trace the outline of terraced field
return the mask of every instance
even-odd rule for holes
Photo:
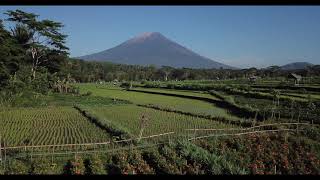
[[[0,174],[30,174],[169,174],[274,174],[274,167],[279,167],[276,173],[285,174],[293,174],[309,169],[308,173],[319,174],[319,162],[311,144],[320,137],[316,128],[303,134],[290,133],[288,138],[284,133],[272,133],[259,136],[254,134],[233,137],[222,136],[206,139],[187,141],[187,137],[192,137],[212,134],[212,131],[189,131],[185,129],[212,129],[241,128],[231,124],[231,118],[238,118],[229,114],[226,109],[215,107],[214,104],[191,98],[196,97],[217,99],[209,94],[193,91],[137,88],[137,89],[153,92],[171,94],[166,95],[129,91],[123,90],[116,86],[108,85],[80,84],[82,94],[73,96],[59,95],[50,96],[41,104],[47,104],[33,108],[23,107],[9,108],[0,110],[0,135],[6,146],[40,145],[103,142],[115,139],[138,138],[141,129],[140,120],[143,115],[148,118],[142,137],[172,132],[176,132],[169,137],[164,136],[148,139],[143,139],[142,143],[128,145],[113,143],[109,146],[61,147],[54,148],[56,155],[42,155],[36,157],[37,153],[42,154],[51,153],[52,148],[46,146],[42,148],[32,148],[32,152],[20,148],[20,151],[8,150],[6,168],[0,165],[0,170],[5,169]],[[261,99],[235,94],[220,93],[224,96],[228,96],[242,106],[248,106],[254,104],[260,107],[264,107],[273,101],[269,99]],[[239,131],[233,129],[226,131],[214,131],[221,135],[230,135]],[[196,114],[206,114],[229,118],[201,118]],[[171,95],[181,95],[190,97],[176,97]],[[136,104],[149,105],[151,104],[155,106],[140,106]],[[30,156],[23,156],[27,153],[33,154]],[[171,113],[171,109],[178,110]],[[238,132],[245,132],[243,128]],[[282,166],[289,162],[289,166]],[[186,115],[182,112],[191,112]],[[303,140],[308,137],[313,139]],[[249,119],[240,119],[245,121]]]
[[[64,144],[75,143],[98,142],[103,142],[109,140],[108,134],[107,134],[96,126],[90,122],[74,109],[71,107],[47,107],[45,108],[19,108],[3,111],[0,112],[0,131],[2,139],[7,146],[24,145],[29,144],[27,145]]]
[[[135,88],[133,89],[146,91],[153,92],[157,92],[171,94],[183,95],[187,96],[202,97],[211,99],[216,100],[220,100],[215,97],[211,95],[208,93],[201,91],[196,91],[180,90],[173,90],[167,89],[151,88]]]
[[[140,128],[139,124],[141,115],[144,114],[150,119],[147,123],[147,126],[144,132],[144,136],[169,132],[173,131],[180,135],[186,134],[185,129],[192,128],[222,128],[233,127],[227,124],[221,123],[211,120],[184,115],[179,114],[170,112],[165,112],[137,106],[133,105],[119,105],[115,106],[95,107],[86,107],[85,109],[97,117],[102,120],[104,119],[112,123],[116,126],[122,127],[135,136],[139,135]]]
[[[236,116],[232,115],[225,109],[217,107],[214,104],[198,100],[177,97],[167,96],[164,95],[150,94],[138,92],[132,92],[123,90],[117,87],[100,86],[96,87],[89,84],[85,84],[83,85],[79,85],[81,93],[85,93],[88,91],[92,92],[94,96],[108,97],[116,99],[121,99],[130,101],[136,104],[145,104],[143,105],[151,104],[156,105],[160,107],[173,109],[185,112],[189,112],[193,113],[198,114],[210,115],[218,117],[224,117],[232,119],[240,119]],[[207,94],[183,92],[177,91],[179,93],[186,93],[190,95],[202,95],[208,97],[213,97]]]

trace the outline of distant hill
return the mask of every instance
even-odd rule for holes
[[[161,34],[157,32],[153,32],[151,33],[145,33],[139,36],[133,38],[113,48],[105,50],[101,52],[83,56],[76,58],[91,61],[108,61],[121,64],[142,65],[170,66],[172,67],[179,68],[185,67],[188,68],[216,68],[233,69],[235,68],[215,61],[197,54],[194,52],[182,46],[177,43],[170,40]]]
[[[305,69],[309,66],[313,66],[313,64],[306,62],[293,62],[295,63],[291,63],[281,66],[280,68],[283,70],[294,70],[301,69]]]

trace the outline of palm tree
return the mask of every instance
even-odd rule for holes
[[[21,24],[16,24],[18,25],[13,28],[15,29],[11,29],[12,35],[17,42],[25,48],[28,48],[29,44],[30,45],[32,37],[33,37],[34,33],[29,30],[26,26]]]

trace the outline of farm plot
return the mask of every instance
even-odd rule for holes
[[[157,92],[171,94],[183,95],[187,96],[202,97],[211,99],[216,100],[220,100],[215,97],[210,95],[209,93],[198,91],[179,90],[164,89],[148,88],[135,88],[133,89],[140,90],[151,92]]]
[[[235,127],[230,125],[210,120],[169,112],[165,112],[142,107],[137,106],[128,104],[130,105],[105,106],[103,107],[85,107],[85,111],[86,110],[97,117],[102,121],[105,120],[112,123],[116,126],[120,127],[135,136],[139,135],[140,129],[140,117],[144,114],[148,118],[146,127],[142,135],[145,136],[164,133],[173,131],[180,135],[186,135],[183,133],[187,133],[184,129],[193,128],[222,128]]]
[[[5,142],[6,146],[33,145],[60,144],[95,142],[107,141],[109,138],[108,134],[103,131],[83,117],[81,114],[71,107],[49,107],[45,108],[18,108],[0,112],[0,133],[2,138],[2,142]]]
[[[158,106],[162,108],[167,108],[197,114],[205,115],[209,115],[217,117],[222,117],[230,119],[239,119],[239,117],[230,114],[226,109],[220,108],[210,103],[198,100],[176,97],[161,95],[144,93],[140,92],[132,92],[119,89],[115,88],[98,88],[93,85],[80,85],[80,90],[84,93],[90,90],[95,96],[108,97],[115,99],[121,99],[130,101],[136,104],[141,104],[146,105],[150,104]]]

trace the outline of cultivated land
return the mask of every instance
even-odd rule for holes
[[[146,108],[133,105],[123,105],[103,107],[96,107],[92,108],[88,107],[83,109],[87,110],[100,119],[105,119],[113,123],[117,126],[125,128],[128,132],[135,136],[138,136],[140,131],[139,123],[140,115],[144,114],[149,117],[146,128],[143,134],[147,136],[164,133],[170,132],[174,132],[178,135],[186,135],[187,133],[184,129],[199,128],[227,128],[232,126],[225,124],[216,122],[211,120],[184,115],[179,114],[171,112],[167,112]]]
[[[320,174],[320,65],[315,65],[305,62],[297,62],[281,66],[273,66],[262,68],[233,69],[217,62],[204,58],[169,40],[159,33],[148,33],[130,40],[102,53],[93,62],[69,57],[70,50],[66,43],[68,35],[63,33],[64,24],[17,9],[3,12],[4,18],[0,20],[0,174],[53,174],[76,175],[113,174],[193,174],[197,175],[252,174]],[[114,59],[120,64],[102,61]]]
[[[0,112],[0,125],[2,152],[2,160],[6,155],[6,160],[1,165],[2,173],[23,174],[120,174],[263,174],[273,174],[277,172],[283,174],[293,174],[307,171],[313,174],[319,174],[319,144],[318,110],[309,110],[307,102],[311,101],[318,105],[318,92],[310,91],[310,96],[301,93],[297,90],[280,89],[281,94],[274,95],[265,88],[243,87],[226,81],[225,86],[219,82],[207,82],[188,81],[184,82],[161,82],[161,86],[155,88],[152,82],[144,84],[134,82],[132,88],[123,88],[112,83],[94,84],[74,84],[80,88],[80,95],[52,94],[40,97],[38,103],[33,103],[33,107],[29,107],[28,102],[20,103],[20,107],[3,108]],[[252,112],[251,117],[247,118],[235,113],[240,111]],[[298,103],[300,108],[300,113],[294,108]],[[277,124],[281,123],[302,123],[304,124]],[[147,122],[142,123],[143,116]],[[275,104],[279,99],[279,105]]]
[[[20,108],[12,109],[0,112],[0,129],[3,142],[8,146],[40,145],[61,144],[69,144],[95,142],[104,142],[109,140],[109,136],[85,118],[77,111],[71,107],[46,107],[44,108]]]
[[[115,87],[111,85],[103,86],[86,84],[84,85],[80,85],[80,91],[83,92],[91,91],[94,96],[108,97],[114,99],[118,99],[127,100],[133,103],[138,104],[148,105],[149,104],[158,106],[164,108],[168,108],[185,112],[189,112],[197,114],[201,114],[210,115],[218,117],[224,117],[237,119],[237,116],[233,116],[227,112],[228,110],[217,107],[214,104],[198,100],[187,98],[168,96],[156,94],[149,94],[138,92],[127,91],[118,87]],[[216,98],[208,94],[194,93],[193,92],[187,93],[189,92],[172,91],[173,94],[176,93],[188,94],[190,96],[196,95],[197,96],[202,96],[214,99]]]

